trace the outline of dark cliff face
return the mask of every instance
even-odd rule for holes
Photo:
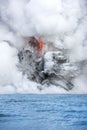
[[[56,86],[57,87],[61,87],[67,90],[68,91],[72,89],[74,87],[73,80],[77,75],[77,66],[70,62],[65,53],[65,51],[64,49],[58,50],[58,49],[54,51],[47,51],[42,54],[38,51],[38,46],[39,42],[33,37],[29,39],[28,46],[24,48],[20,51],[18,55],[20,63],[19,66],[20,70],[22,71],[24,75],[27,75],[28,79],[29,79],[36,82],[40,84],[40,87],[38,87],[41,91],[42,87],[41,89],[42,86],[47,86],[47,87],[51,85],[51,84]]]
[[[55,47],[54,43],[50,42],[47,41],[47,43],[43,41],[43,46],[42,50],[39,50],[39,38],[33,37],[29,37],[27,44],[18,54],[19,62],[18,67],[21,72],[22,70],[23,75],[27,75],[27,78],[32,81],[37,82],[35,83],[40,84],[36,87],[40,90],[43,90],[45,86],[46,87],[50,87],[52,85],[58,87],[60,87],[68,91],[72,90],[75,86],[75,84],[74,80],[80,76],[81,75],[87,75],[87,72],[85,71],[87,67],[87,60],[71,61],[69,55],[70,57],[70,50],[63,48],[60,49],[60,47],[58,48]]]

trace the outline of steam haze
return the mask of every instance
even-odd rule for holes
[[[41,37],[45,42],[49,42],[53,44],[51,45],[54,47],[61,48],[61,47],[67,50],[69,50],[68,55],[69,58],[71,62],[79,62],[83,60],[87,60],[87,8],[87,1],[85,0],[4,0],[0,0],[0,93],[27,93],[25,92],[34,93],[39,93],[39,92],[36,87],[36,83],[33,82],[27,79],[26,75],[24,75],[18,70],[17,65],[19,62],[18,56],[17,56],[19,51],[24,47],[26,43],[26,39],[31,36]],[[75,79],[75,88],[69,93],[87,93],[86,81],[87,73],[87,66],[86,64],[82,71],[82,74]],[[50,86],[50,87],[43,90],[42,93],[67,93],[66,91],[60,88],[58,88]]]

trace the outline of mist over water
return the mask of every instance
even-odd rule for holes
[[[0,0],[0,93],[15,93],[13,92],[22,93],[74,93],[87,93],[86,81],[87,71],[87,67],[86,63],[83,64],[85,64],[83,68],[81,68],[81,73],[74,81],[75,87],[69,92],[59,87],[51,86],[47,88],[43,89],[43,91],[41,92],[37,89],[37,83],[34,82],[28,79],[26,75],[23,75],[21,71],[20,72],[17,66],[19,62],[18,56],[18,52],[24,47],[26,46],[26,42],[29,36],[41,37],[43,41],[47,42],[45,43],[51,43],[48,45],[54,48],[64,49],[68,50],[68,56],[70,61],[73,62],[77,62],[86,61],[87,59],[87,8],[86,10],[87,5],[87,1],[85,0],[53,0],[43,0],[45,1],[37,0]]]

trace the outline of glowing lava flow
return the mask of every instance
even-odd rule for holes
[[[43,46],[43,44],[42,39],[39,39],[39,50],[41,53]]]

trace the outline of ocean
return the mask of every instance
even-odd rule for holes
[[[0,130],[87,130],[87,95],[67,94],[25,94],[3,94],[5,95],[0,95]]]

